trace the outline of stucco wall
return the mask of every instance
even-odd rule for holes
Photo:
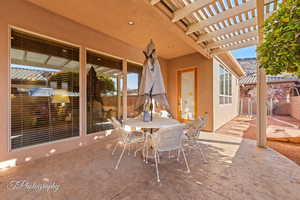
[[[178,113],[177,112],[178,95],[177,78],[177,74],[178,70],[181,70],[196,67],[198,75],[197,86],[198,94],[197,105],[198,115],[203,116],[208,118],[208,124],[204,129],[208,131],[213,131],[213,107],[212,103],[213,99],[213,91],[212,93],[213,86],[212,75],[213,71],[212,64],[213,64],[212,59],[208,59],[197,53],[192,54],[176,58],[168,61],[168,87],[167,85],[168,91],[168,98],[172,114],[177,118]]]
[[[215,57],[213,60],[213,108],[214,114],[213,112],[214,126],[214,130],[215,130],[219,128],[227,122],[229,121],[238,115],[239,109],[239,86],[237,76],[234,74],[232,74],[232,103],[230,104],[220,104],[219,101],[219,95],[220,91],[219,82],[219,74],[218,72],[220,63]],[[223,66],[227,67],[228,70],[227,66],[223,64]]]
[[[300,96],[293,96],[295,97],[291,97],[290,110],[290,115],[295,118],[299,120],[300,120]]]
[[[119,40],[110,37],[102,33],[97,32],[85,26],[78,24],[40,8],[23,0],[11,0],[1,2],[0,11],[0,91],[1,91],[0,102],[0,161],[11,159],[17,159],[17,163],[25,162],[25,158],[35,159],[46,156],[49,156],[52,149],[55,149],[55,154],[73,149],[94,142],[95,134],[88,136],[83,135],[84,123],[80,130],[80,137],[71,138],[50,143],[33,146],[9,152],[9,96],[10,90],[9,81],[9,25],[28,30],[40,34],[81,46],[81,49],[88,48],[93,49],[122,58],[124,58],[135,62],[142,63],[144,59],[141,49],[137,49]],[[85,53],[81,50],[81,70],[85,72]],[[81,114],[86,107],[82,103]],[[84,88],[81,88],[81,91],[84,95]],[[82,72],[81,83],[84,75]],[[81,120],[84,120],[84,116],[81,116]]]

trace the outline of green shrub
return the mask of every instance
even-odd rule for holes
[[[265,21],[263,28],[264,36],[264,40],[263,44],[259,47],[257,51],[258,55],[258,61],[260,62],[260,66],[264,68],[267,74],[273,75],[277,75],[284,72],[292,73],[292,74],[300,78],[300,0],[286,0],[286,2],[281,4],[277,11]]]

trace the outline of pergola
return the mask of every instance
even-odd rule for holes
[[[282,0],[150,0],[151,5],[161,13],[171,23],[181,31],[193,46],[196,49],[205,56],[209,57],[218,55],[229,51],[259,44],[263,42],[263,34],[260,28],[265,20],[278,8],[278,4],[282,3]],[[265,103],[266,95],[266,75],[264,70],[257,65],[257,128],[257,145],[261,147],[266,147],[266,121],[267,111]]]

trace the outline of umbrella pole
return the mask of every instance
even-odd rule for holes
[[[151,90],[150,97],[150,121],[154,120],[153,119],[153,105],[152,96],[152,92]]]

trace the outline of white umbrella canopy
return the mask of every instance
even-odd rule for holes
[[[136,106],[140,106],[146,103],[151,103],[151,99],[154,99],[156,103],[163,106],[168,110],[169,106],[166,96],[166,92],[163,79],[159,62],[156,53],[155,46],[152,39],[143,52],[146,58],[143,66],[143,70],[139,91],[139,98]]]

